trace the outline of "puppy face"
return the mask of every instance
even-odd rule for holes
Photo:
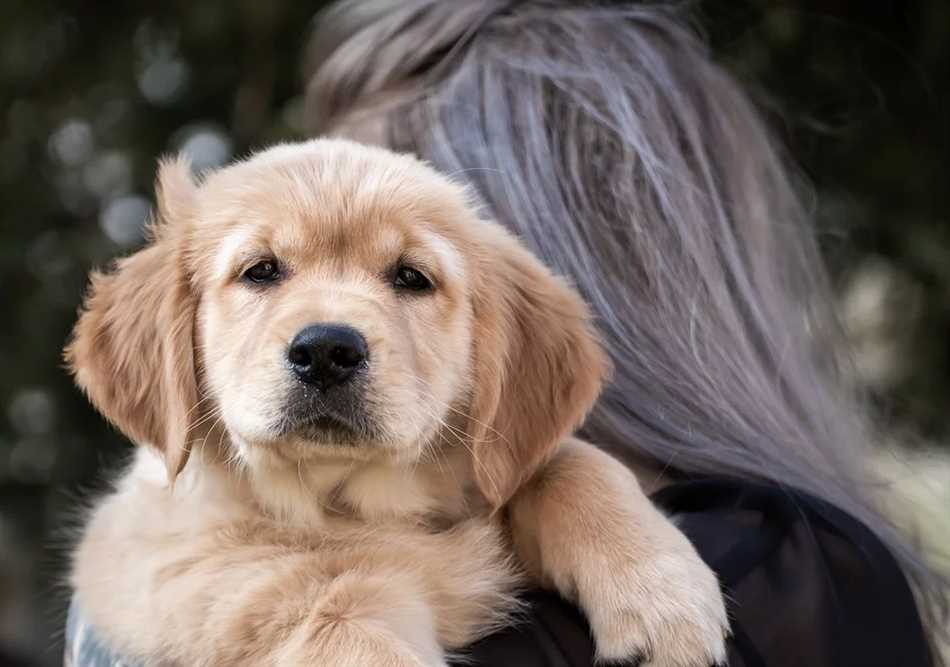
[[[456,230],[478,225],[457,188],[408,160],[334,143],[307,152],[279,149],[214,175],[203,185],[189,247],[195,249],[191,267],[201,302],[198,311],[199,361],[231,439],[239,451],[264,446],[293,459],[329,456],[415,460],[437,439],[438,430],[454,425],[471,387],[472,302],[467,279],[473,271],[460,248],[465,243]]]
[[[445,446],[461,445],[472,454],[472,473],[483,493],[496,505],[503,503],[579,422],[594,401],[607,363],[591,332],[584,303],[498,226],[477,218],[462,189],[410,157],[340,141],[320,140],[299,145],[277,147],[216,173],[196,186],[184,162],[165,163],[159,177],[159,219],[151,246],[124,261],[109,276],[94,276],[93,288],[66,355],[81,384],[102,412],[134,439],[162,449],[172,475],[182,468],[198,426],[216,418],[235,453],[249,461],[256,450],[301,463],[330,457],[410,463]]]

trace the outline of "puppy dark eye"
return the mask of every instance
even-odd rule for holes
[[[397,269],[393,285],[397,288],[418,291],[428,290],[432,288],[432,285],[428,278],[421,272],[409,266],[402,266]]]
[[[247,269],[242,277],[251,282],[260,284],[273,282],[280,277],[279,267],[276,260],[269,259],[261,261]]]

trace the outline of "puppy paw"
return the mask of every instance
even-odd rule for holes
[[[591,625],[596,644],[598,661],[605,663],[639,664],[643,667],[708,667],[726,663],[725,639],[729,632],[725,605],[716,577],[688,544],[675,553],[665,552],[649,559],[616,563],[602,568],[596,577],[586,577],[585,585],[578,579],[578,593]]]

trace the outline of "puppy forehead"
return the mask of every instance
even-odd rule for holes
[[[245,208],[270,218],[277,214],[283,217],[302,218],[323,226],[349,228],[355,225],[375,223],[386,217],[406,217],[411,214],[465,208],[463,189],[413,157],[340,140],[315,140],[304,144],[277,146],[211,175],[205,189],[218,206]]]
[[[235,269],[237,264],[271,255],[294,264],[312,264],[332,261],[349,260],[356,264],[373,264],[382,259],[395,259],[407,249],[418,249],[422,245],[429,248],[440,258],[453,256],[447,242],[435,234],[384,220],[376,224],[330,220],[300,216],[293,218],[247,220],[229,227],[221,236],[215,256],[215,275],[226,279]]]
[[[340,151],[302,150],[286,146],[225,170],[208,183],[204,219],[217,220],[222,227],[217,255],[217,274],[232,272],[235,259],[250,249],[264,250],[303,261],[329,259],[373,260],[382,256],[392,259],[405,250],[428,251],[454,276],[464,275],[463,256],[450,237],[467,205],[460,189],[417,161],[374,150],[364,155],[363,147],[353,144]]]

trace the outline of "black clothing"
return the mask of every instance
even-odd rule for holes
[[[733,635],[728,644],[730,667],[926,667],[932,664],[916,603],[905,577],[891,553],[864,525],[840,510],[814,498],[779,487],[725,480],[706,479],[675,483],[654,495],[653,500],[679,519],[677,523],[718,576],[726,594]],[[594,647],[586,622],[578,610],[552,593],[537,591],[526,596],[533,609],[524,622],[482,640],[470,649],[474,665],[526,667],[585,667],[593,664]]]

